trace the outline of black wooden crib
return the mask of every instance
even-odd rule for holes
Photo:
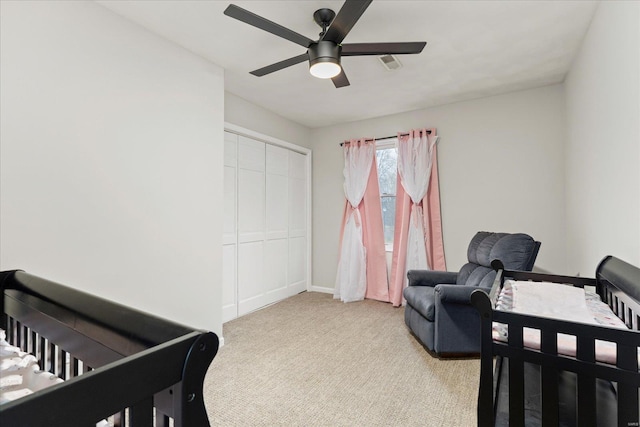
[[[65,381],[0,405],[0,419],[3,426],[88,426],[105,421],[114,426],[196,427],[209,425],[203,397],[203,381],[208,368],[218,350],[218,338],[214,333],[197,330],[19,271],[0,272],[2,313],[0,328],[5,329],[8,343],[36,356],[41,368],[60,377]]]
[[[634,427],[639,425],[640,417],[639,402],[640,380],[639,366],[640,334],[640,269],[610,255],[597,266],[595,279],[503,270],[499,261],[493,265],[499,272],[489,295],[482,291],[473,292],[472,302],[481,314],[481,371],[478,402],[478,425],[482,427],[495,426],[525,426]],[[528,282],[549,282],[578,287],[594,287],[602,302],[606,303],[614,314],[625,323],[617,328],[525,314],[496,309],[496,301],[507,279]],[[559,333],[575,341],[575,354],[571,355],[559,351]],[[539,348],[530,348],[523,339],[523,329],[528,327],[528,332],[539,331]],[[603,343],[608,345],[613,362],[604,363],[596,351]],[[496,339],[496,325],[506,326],[509,336],[504,340]]]

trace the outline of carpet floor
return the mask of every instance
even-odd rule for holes
[[[476,425],[476,407],[480,360],[440,360],[429,355],[404,326],[403,309],[372,300],[346,304],[336,301],[328,294],[305,292],[263,309],[224,324],[223,329],[225,344],[212,363],[204,383],[205,401],[212,425],[221,426],[429,426],[468,427]]]

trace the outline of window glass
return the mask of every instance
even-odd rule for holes
[[[393,246],[393,239],[395,220],[395,210],[397,171],[397,152],[393,142],[378,147],[376,155],[382,210],[382,214],[384,233],[386,250],[391,251]]]

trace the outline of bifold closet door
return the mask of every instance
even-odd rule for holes
[[[223,278],[223,323],[237,317],[306,290],[308,265],[307,236],[308,169],[307,156],[282,147],[265,143],[225,131],[224,208]]]
[[[289,163],[288,154],[289,150],[271,145],[266,145],[266,223],[264,287],[269,303],[283,299],[289,296],[287,289],[289,238],[288,234],[288,177]]]
[[[265,241],[266,232],[265,209],[265,189],[266,185],[265,168],[265,154],[266,144],[239,135],[238,152],[238,247],[237,265],[238,285],[238,315],[242,315],[268,304],[265,296],[264,275]]]
[[[224,163],[224,202],[223,246],[222,317],[224,323],[237,317],[237,230],[236,224],[237,210],[237,155],[238,137],[236,134],[225,132]]]
[[[288,151],[289,162],[288,181],[289,196],[288,203],[288,229],[289,233],[288,270],[288,281],[289,295],[305,291],[307,287],[306,279],[307,275],[307,261],[308,257],[307,250],[307,169],[306,156],[292,151]]]

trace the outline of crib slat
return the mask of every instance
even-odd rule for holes
[[[596,427],[596,380],[595,376],[582,373],[577,378],[577,425],[588,427]],[[576,355],[578,359],[595,364],[595,340],[589,337],[581,336],[577,336],[577,342]]]
[[[618,398],[617,406],[618,412],[618,427],[625,427],[637,425],[639,412],[639,400],[638,387],[632,384],[622,383],[618,383],[618,390],[617,388]]]
[[[39,353],[37,357],[40,363],[40,365],[43,371],[47,371],[46,365],[47,343],[46,339],[42,336],[40,336],[39,345]]]
[[[510,427],[524,427],[524,363],[522,358],[518,357],[510,357],[508,366],[509,370],[509,421]],[[509,325],[508,346],[523,349],[522,326],[511,323]]]
[[[16,321],[15,324],[15,344],[13,344],[17,347],[22,348],[22,333],[21,335],[22,326],[20,322]]]
[[[30,353],[29,346],[29,337],[30,335],[29,330],[26,325],[22,325],[21,331],[22,339],[22,347],[24,352]]]
[[[541,367],[541,386],[542,424],[544,426],[557,426],[559,423],[559,403],[558,380],[558,371],[555,367],[543,365]],[[541,330],[541,351],[548,354],[557,355],[557,333],[554,331]]]
[[[130,427],[153,427],[153,397],[148,397],[148,398],[136,404],[129,408],[130,423],[129,424]]]
[[[40,363],[41,357],[40,359],[41,349],[41,338],[39,334],[35,332],[33,332],[33,338],[32,336],[33,342],[33,351],[32,353],[36,358],[39,362],[40,366],[42,366],[41,361]]]
[[[79,375],[80,371],[79,366],[79,360],[75,357],[71,356],[71,377],[75,377]]]
[[[15,346],[15,335],[14,333],[15,321],[13,318],[9,317],[8,321],[7,334],[6,332],[8,344],[9,343]]]
[[[30,342],[29,343],[30,336],[30,332],[27,326],[23,325],[22,328],[23,344],[23,348],[25,352],[30,353],[30,348],[29,350]]]
[[[60,348],[59,347],[58,368],[58,376],[64,380],[68,380],[69,378],[67,372],[67,368],[66,370],[67,365],[66,360],[67,362],[67,352]]]
[[[541,376],[542,410],[542,426],[555,426],[559,425],[559,412],[558,371],[554,368],[546,366],[542,366]]]
[[[637,425],[638,419],[638,415],[640,410],[639,403],[638,387],[632,383],[619,382],[617,391],[618,395],[618,426],[628,426]],[[637,352],[637,347],[632,346],[628,346],[617,344],[617,367],[628,370],[636,373],[638,369]]]
[[[31,331],[30,340],[30,353],[35,355],[37,352],[37,347],[38,337],[35,331]]]
[[[618,427],[625,427],[637,425],[638,421],[638,415],[640,410],[638,401],[639,397],[638,392],[638,388],[632,384],[618,383],[618,407]]]

